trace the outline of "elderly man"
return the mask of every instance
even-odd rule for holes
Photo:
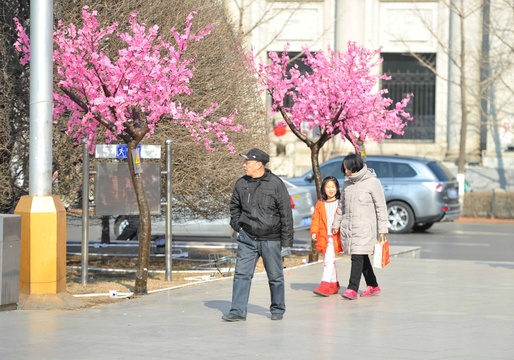
[[[258,259],[262,257],[264,266],[267,274],[271,297],[270,311],[272,320],[281,320],[285,311],[285,290],[282,257],[281,252],[282,247],[291,247],[293,240],[293,228],[292,211],[288,192],[282,180],[265,167],[269,160],[269,155],[260,149],[254,148],[244,154],[240,154],[245,160],[243,167],[246,175],[237,180],[230,202],[231,226],[235,231],[239,232],[236,264],[233,282],[232,305],[228,314],[222,316],[223,320],[231,322],[246,320],[251,283]]]

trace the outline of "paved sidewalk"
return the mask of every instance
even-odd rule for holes
[[[514,263],[430,260],[394,256],[389,267],[375,271],[383,292],[378,296],[349,301],[338,295],[325,298],[315,296],[312,291],[319,283],[322,271],[321,263],[286,270],[286,296],[287,310],[283,321],[269,321],[269,292],[265,275],[260,273],[254,278],[246,322],[228,323],[221,321],[221,315],[229,310],[232,283],[230,278],[158,293],[132,300],[120,300],[120,303],[86,310],[60,311],[40,311],[20,310],[0,313],[0,360],[51,359],[268,359],[514,359]],[[344,291],[350,268],[349,258],[345,257],[337,261],[340,281]]]

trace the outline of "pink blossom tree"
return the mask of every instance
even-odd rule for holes
[[[96,11],[90,11],[86,5],[82,10],[83,23],[81,29],[72,24],[66,26],[60,21],[54,33],[55,48],[53,57],[56,69],[58,90],[54,94],[54,120],[68,118],[67,133],[79,142],[85,138],[92,152],[101,133],[107,142],[122,141],[128,145],[128,163],[140,214],[139,253],[134,294],[139,295],[147,293],[147,285],[151,232],[150,212],[144,191],[141,175],[135,172],[132,152],[145,136],[153,134],[157,123],[165,119],[185,127],[198,145],[202,144],[209,150],[214,151],[212,134],[231,152],[236,152],[229,138],[229,132],[245,131],[243,127],[234,123],[235,112],[228,117],[213,119],[218,106],[215,102],[201,113],[191,111],[181,105],[177,97],[192,94],[188,85],[194,73],[193,63],[196,58],[185,56],[189,43],[201,40],[213,30],[213,25],[203,28],[196,35],[192,31],[193,12],[186,19],[183,32],[171,28],[174,43],[164,41],[159,35],[159,27],[148,27],[137,22],[137,13],[129,17],[130,32],[120,33],[116,22],[104,28],[99,27]],[[14,46],[23,54],[22,64],[28,63],[30,55],[29,39],[21,24],[17,21],[19,40]],[[110,57],[115,37],[122,45],[115,55]]]
[[[336,136],[351,142],[358,153],[362,144],[370,140],[379,141],[389,137],[388,130],[397,134],[403,134],[402,129],[411,118],[405,110],[410,98],[410,94],[392,107],[393,100],[386,97],[387,89],[378,90],[379,81],[391,79],[387,75],[379,73],[377,67],[383,60],[379,57],[380,49],[370,51],[349,41],[346,52],[334,52],[329,47],[327,53],[321,52],[312,53],[307,46],[302,49],[305,55],[304,62],[312,71],[304,74],[299,71],[298,66],[288,67],[290,61],[287,44],[281,56],[274,52],[269,54],[271,60],[270,64],[259,63],[251,56],[261,86],[271,97],[271,113],[280,113],[294,135],[311,149],[311,161],[318,197],[320,199],[321,176],[318,157],[320,149],[331,139]],[[310,138],[308,134],[315,126],[319,127],[320,135],[317,139]],[[287,107],[284,102],[287,95],[293,100],[293,106]],[[311,252],[310,261],[315,256]]]
[[[404,120],[411,120],[410,114],[404,111],[409,101],[411,94],[391,107],[393,100],[386,97],[387,89],[378,90],[379,81],[391,79],[388,75],[378,73],[376,67],[383,61],[379,57],[380,49],[370,51],[350,41],[346,52],[334,52],[329,47],[326,54],[322,52],[311,53],[307,46],[302,49],[305,55],[304,62],[312,71],[303,75],[296,65],[289,69],[288,44],[280,56],[274,52],[269,53],[271,61],[268,65],[258,61],[250,55],[263,90],[271,96],[271,114],[279,113],[297,138],[304,142],[311,151],[311,160],[318,196],[320,196],[321,177],[318,158],[319,151],[329,140],[336,136],[351,142],[358,153],[362,144],[370,140],[379,142],[385,138],[389,138],[388,131],[398,134],[403,134],[402,128],[407,124]],[[316,126],[320,128],[320,136],[316,139],[309,138],[308,132]],[[288,95],[293,101],[292,107],[287,107],[284,102]]]

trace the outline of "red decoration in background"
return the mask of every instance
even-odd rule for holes
[[[278,125],[274,127],[273,131],[275,135],[275,136],[279,137],[285,135],[286,133],[286,125]]]

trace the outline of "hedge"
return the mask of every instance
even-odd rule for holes
[[[491,191],[482,191],[465,193],[464,197],[462,213],[462,217],[479,218],[487,218],[510,219],[514,218],[514,192],[508,192],[501,189],[495,189]]]

